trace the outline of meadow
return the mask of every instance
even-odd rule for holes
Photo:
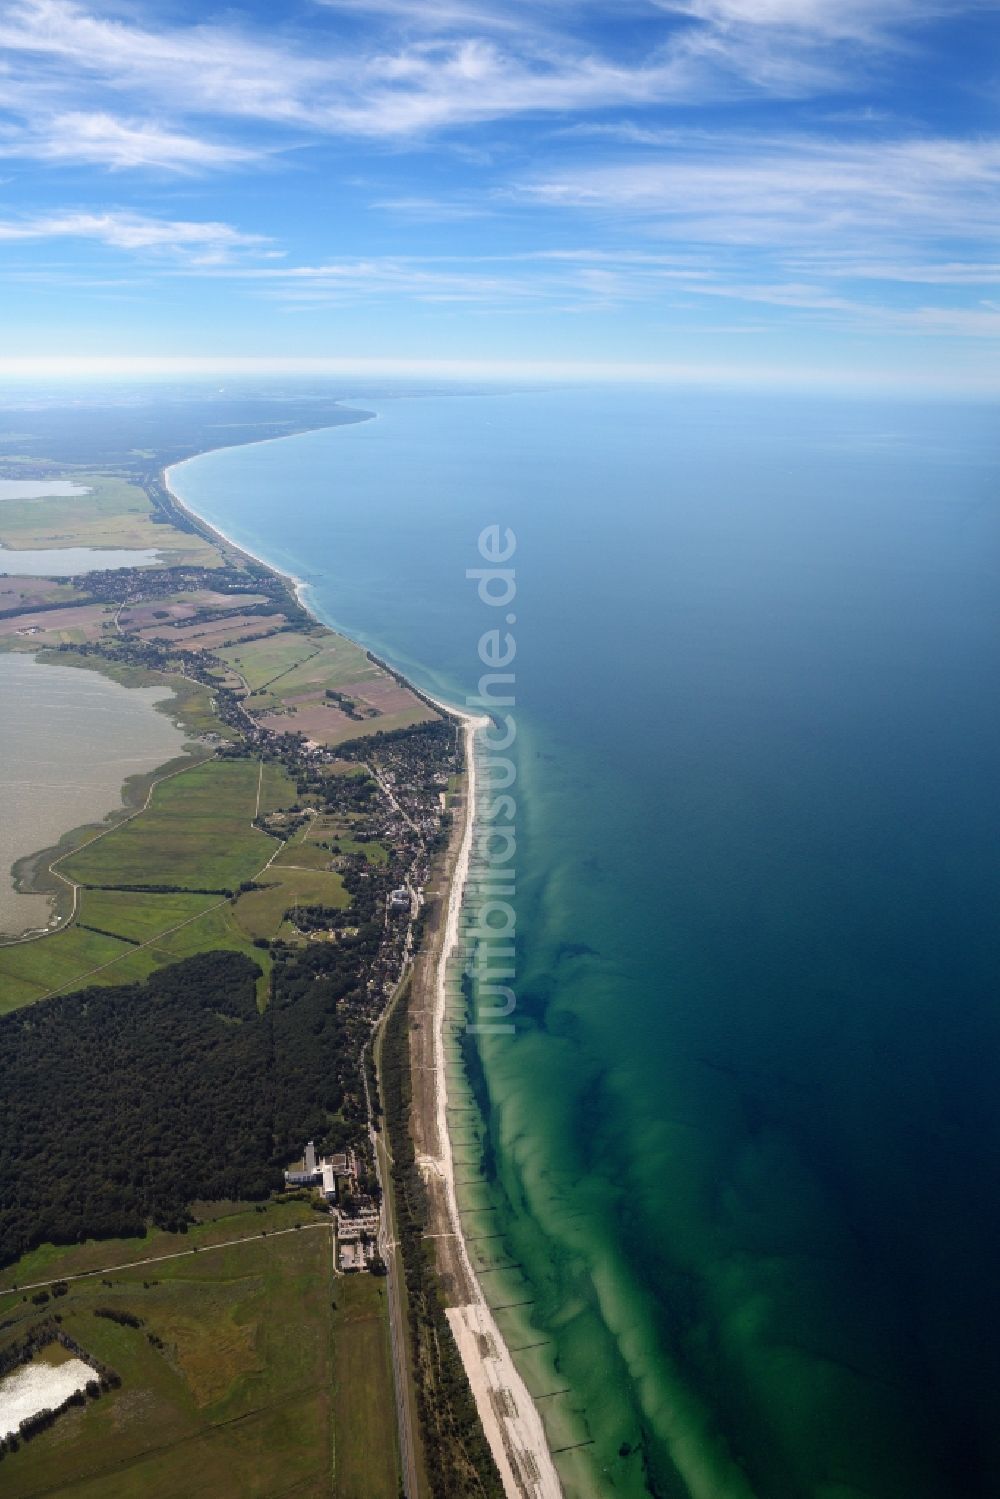
[[[398,1466],[391,1422],[393,1392],[384,1280],[334,1276],[329,1227],[305,1200],[291,1199],[255,1206],[237,1203],[193,1206],[201,1220],[184,1234],[150,1231],[143,1238],[95,1241],[64,1247],[43,1245],[0,1273],[0,1351],[57,1308],[67,1333],[122,1375],[122,1387],[61,1420],[3,1463],[4,1493],[13,1499],[64,1488],[66,1450],[73,1445],[76,1496],[131,1499],[138,1493],[170,1499],[200,1490],[225,1499],[268,1499],[289,1493],[351,1499],[398,1499]],[[31,1300],[41,1282],[48,1291],[62,1276],[68,1289],[41,1307]],[[93,1314],[96,1306],[142,1319],[138,1329]]]
[[[218,567],[221,558],[215,548],[198,536],[159,525],[152,520],[152,505],[141,486],[106,474],[74,473],[73,480],[92,491],[86,496],[56,497],[4,501],[0,509],[0,544],[13,550],[78,546],[109,548],[157,548],[168,564],[193,563],[206,567]]]
[[[183,1235],[151,1235],[148,1242],[125,1240],[35,1253],[51,1274],[73,1274],[83,1252],[107,1266],[121,1265],[153,1253],[179,1253],[180,1257],[69,1282],[67,1291],[41,1310],[23,1293],[0,1294],[4,1342],[14,1342],[56,1308],[66,1332],[121,1375],[122,1387],[67,1415],[4,1462],[4,1493],[14,1499],[65,1486],[67,1450],[73,1450],[73,1494],[115,1499],[136,1495],[175,1496],[196,1492],[267,1499],[287,1492],[329,1494],[333,1459],[332,1257],[329,1230],[304,1203],[234,1213]],[[94,1315],[96,1307],[140,1319],[139,1328]],[[245,1240],[220,1249],[209,1246],[227,1239]]]
[[[210,761],[161,782],[153,791],[148,808],[135,818],[72,854],[62,865],[63,872],[77,883],[92,885],[160,885],[208,891],[233,889],[259,871],[276,848],[273,840],[251,825],[258,806],[259,765],[255,760]]]
[[[147,810],[67,857],[59,867],[79,885],[77,918],[69,927],[33,941],[0,947],[0,1014],[53,994],[91,985],[125,984],[147,976],[157,968],[207,950],[242,951],[262,968],[257,997],[262,1009],[267,1001],[271,963],[268,951],[255,945],[261,939],[297,940],[298,934],[285,915],[297,905],[344,908],[350,901],[339,874],[329,869],[331,852],[290,842],[286,847],[251,826],[251,817],[279,809],[294,799],[295,789],[284,768],[270,762],[209,760],[156,785]],[[229,898],[223,893],[260,874],[258,886]],[[113,888],[140,884],[186,887],[158,891]]]

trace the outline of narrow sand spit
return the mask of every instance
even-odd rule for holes
[[[503,1339],[474,1272],[465,1242],[458,1208],[451,1144],[447,1121],[448,1102],[444,1034],[447,1005],[447,964],[458,943],[462,902],[470,866],[475,814],[475,735],[491,721],[485,717],[476,717],[421,693],[445,714],[462,721],[467,773],[466,813],[461,843],[450,886],[446,922],[434,987],[434,1064],[437,1152],[419,1156],[420,1167],[441,1180],[449,1224],[463,1278],[473,1298],[468,1304],[446,1309],[489,1444],[499,1469],[508,1499],[561,1499],[562,1489],[548,1446],[541,1417]],[[289,580],[302,606],[309,608],[304,596],[310,585],[237,543],[214,523],[205,521],[181,499],[170,483],[171,467],[163,469],[164,484],[181,509],[193,515],[230,546]]]
[[[438,1154],[422,1162],[442,1180],[454,1242],[473,1297],[471,1304],[446,1309],[477,1405],[477,1409],[509,1499],[560,1499],[562,1489],[548,1446],[541,1418],[500,1332],[474,1271],[463,1236],[456,1192],[454,1166],[447,1118],[448,1096],[444,1038],[447,1002],[447,967],[458,944],[463,894],[469,872],[475,820],[475,735],[490,722],[439,704],[444,710],[463,721],[467,782],[465,824],[449,892],[446,924],[436,973],[434,1030],[435,1088]]]

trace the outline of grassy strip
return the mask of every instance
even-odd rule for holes
[[[385,1279],[365,1275],[344,1277],[334,1284],[334,1379],[335,1499],[398,1499],[400,1484],[396,1444],[389,1436],[389,1415],[394,1409],[393,1380],[388,1335]]]

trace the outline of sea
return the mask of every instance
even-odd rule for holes
[[[1000,472],[996,405],[821,394],[619,387],[429,392],[349,401],[376,414],[364,423],[205,454],[172,470],[175,489],[201,515],[303,583],[315,610],[429,690],[461,705],[480,693],[482,635],[510,652],[516,828],[516,953],[512,1031],[454,1030],[452,1079],[467,1229],[491,1267],[482,1282],[543,1416],[567,1496],[679,1499],[997,1499],[1000,1483]],[[513,576],[491,583],[474,574],[489,565]]]

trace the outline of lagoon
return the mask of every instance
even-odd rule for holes
[[[40,662],[30,654],[0,653],[0,793],[0,932],[12,937],[47,924],[53,911],[48,896],[17,894],[10,870],[15,861],[55,844],[62,835],[122,807],[122,786],[127,777],[147,772],[180,754],[186,737],[156,705],[172,698],[167,688],[127,688],[96,671]]]
[[[76,547],[35,549],[11,549],[0,546],[0,575],[54,577],[75,576],[94,571],[115,570],[132,567],[152,567],[160,561],[160,553],[154,549],[138,549]]]
[[[18,480],[0,479],[0,502],[7,500],[21,500],[48,497],[73,497],[86,495],[91,492],[90,488],[66,481],[38,479],[32,480]]]

